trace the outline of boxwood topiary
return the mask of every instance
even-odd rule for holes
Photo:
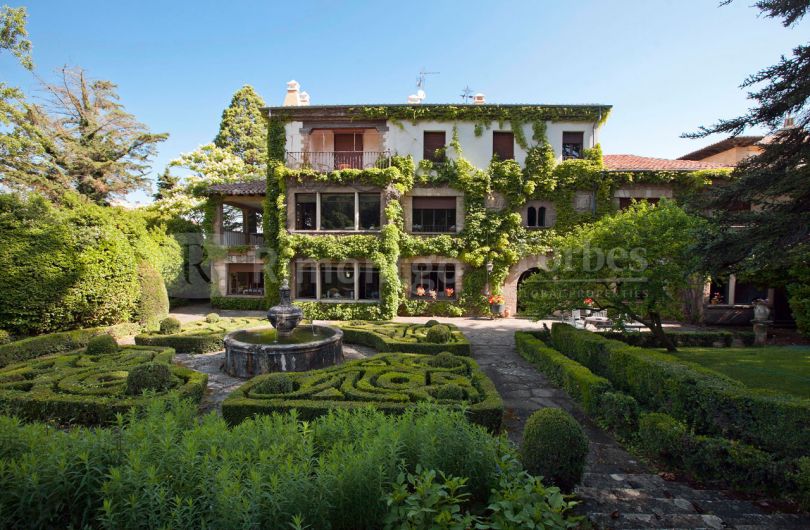
[[[450,328],[442,324],[438,324],[429,328],[426,334],[426,341],[431,343],[440,344],[444,344],[451,341],[452,336]]]
[[[140,294],[137,305],[137,321],[144,329],[151,330],[158,329],[161,321],[167,317],[169,310],[169,303],[167,290],[160,272],[146,261],[141,261],[138,265],[138,277],[140,288]]]
[[[98,355],[116,353],[119,349],[116,341],[112,336],[104,334],[92,338],[89,341],[86,348],[86,353],[89,355]]]
[[[11,337],[10,333],[4,330],[0,329],[0,345],[7,344],[11,342]]]
[[[448,368],[454,368],[465,363],[463,360],[449,352],[444,351],[428,359],[427,364],[433,367]]]
[[[599,419],[602,424],[609,429],[617,433],[621,436],[626,437],[636,432],[638,427],[639,407],[637,402],[633,397],[621,392],[606,392],[600,396],[598,401],[599,411]]]
[[[215,323],[219,321],[220,319],[220,315],[216,313],[210,313],[206,315],[205,320],[208,323]]]
[[[434,319],[430,319],[432,320],[428,320],[425,324],[426,325],[424,326],[429,328],[440,324],[440,322]]]
[[[294,389],[294,385],[292,380],[286,373],[274,373],[268,375],[253,387],[253,391],[259,394],[284,394],[292,392]]]
[[[588,441],[581,427],[571,415],[559,408],[544,408],[533,413],[526,422],[521,450],[522,463],[530,473],[542,476],[566,491],[570,491],[581,479],[588,450]]]
[[[175,334],[181,332],[182,326],[179,320],[173,317],[167,317],[160,322],[160,333],[166,335],[170,335]]]
[[[125,393],[131,395],[140,395],[146,390],[158,392],[162,392],[172,387],[172,375],[168,364],[157,362],[150,362],[136,366],[129,370],[126,381],[126,388]]]
[[[449,383],[444,385],[437,387],[433,394],[436,399],[443,399],[457,401],[462,401],[467,399],[467,393],[464,388],[454,383]]]

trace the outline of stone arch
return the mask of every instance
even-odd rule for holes
[[[544,255],[531,255],[523,258],[511,267],[507,275],[503,288],[503,292],[507,309],[514,315],[517,311],[518,307],[517,293],[519,284],[526,280],[531,274],[542,271],[547,270],[547,264],[548,258]]]

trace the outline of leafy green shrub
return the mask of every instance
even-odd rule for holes
[[[268,395],[263,386],[271,376],[259,376],[247,382],[228,396],[222,406],[222,416],[231,423],[236,424],[253,415],[296,409],[302,419],[311,419],[325,414],[335,408],[361,408],[371,405],[380,410],[392,413],[401,413],[421,402],[435,402],[438,388],[452,384],[463,388],[469,419],[496,432],[500,428],[503,404],[492,383],[471,359],[457,356],[461,363],[452,367],[435,367],[428,364],[434,357],[411,354],[392,353],[344,363],[333,367],[305,372],[289,372],[285,374],[293,383],[295,389],[281,396]],[[456,406],[448,399],[442,401],[445,406]]]
[[[599,397],[599,417],[600,423],[610,430],[611,430],[626,438],[635,433],[638,428],[639,414],[639,409],[637,401],[632,397],[621,392],[606,392]]]
[[[128,373],[126,380],[126,386],[125,393],[129,395],[139,395],[146,391],[163,392],[171,388],[173,382],[173,378],[168,365],[156,362],[150,362],[133,367]]]
[[[675,331],[666,333],[678,347],[687,347],[691,346],[700,347],[713,347],[718,346],[727,347],[731,346],[734,336],[733,332],[727,331]],[[606,338],[621,341],[634,346],[653,348],[660,348],[664,347],[652,333],[642,332],[634,332],[606,331],[599,334]]]
[[[258,377],[256,382],[253,387],[253,391],[258,394],[286,394],[292,392],[294,388],[294,384],[291,378],[285,373],[274,373]]]
[[[594,333],[555,323],[552,328],[553,345],[561,352],[584,365],[597,374],[608,378],[615,387],[631,395],[648,409],[668,412],[701,434],[724,436],[749,443],[778,455],[791,456],[805,456],[810,446],[810,404],[807,400],[750,389],[739,382],[713,371],[660,352],[633,347],[618,341],[609,340]]]
[[[4,345],[9,343],[13,341],[12,340],[10,333],[8,331],[0,329],[0,345]]]
[[[181,322],[177,319],[173,317],[167,317],[160,322],[159,330],[161,334],[167,335],[171,335],[176,334],[180,332],[182,328]]]
[[[463,492],[459,487],[458,509],[481,521],[481,529],[527,527],[571,528],[577,520],[568,515],[571,506],[555,488],[548,488],[522,470],[509,445],[466,421],[463,414],[438,407],[419,407],[394,418],[373,410],[335,411],[306,425],[293,415],[260,416],[231,429],[214,413],[199,420],[195,406],[188,403],[154,401],[143,416],[126,414],[117,428],[76,428],[57,433],[43,423],[23,424],[18,420],[0,416],[2,474],[0,478],[0,528],[13,528],[288,528],[297,516],[300,527],[344,529],[382,528],[390,513],[403,514],[402,505],[424,506],[436,502],[419,491],[448,491],[431,487],[412,492],[407,473],[419,478],[432,471],[463,484]],[[434,485],[442,487],[447,481],[434,479]]]
[[[170,347],[179,353],[204,353],[220,351],[224,348],[223,339],[228,332],[238,329],[244,329],[268,324],[266,319],[250,318],[219,318],[216,322],[210,323],[207,319],[186,323],[178,333],[170,334],[164,334],[160,332],[145,333],[135,336],[136,345]]]
[[[797,463],[797,469],[793,476],[795,483],[796,481],[798,493],[797,498],[802,509],[806,510],[810,510],[810,457],[801,457]]]
[[[688,429],[685,424],[664,413],[649,413],[641,416],[639,421],[638,440],[640,448],[647,456],[665,462],[676,462],[681,459],[685,449]]]
[[[450,330],[451,337],[449,341],[443,344],[429,342],[426,334],[437,326],[429,328],[424,325],[393,322],[365,321],[353,321],[348,323],[337,325],[344,331],[344,342],[365,345],[384,352],[397,352],[431,354],[435,355],[441,352],[448,351],[456,355],[469,356],[471,351],[470,343],[457,327],[451,324],[440,324]]]
[[[208,323],[217,323],[220,319],[220,315],[216,313],[210,313],[206,315],[205,320]]]
[[[140,289],[140,295],[138,299],[136,314],[138,323],[145,329],[150,330],[158,329],[162,319],[167,317],[169,310],[169,302],[167,290],[162,276],[155,268],[146,261],[141,261],[138,265],[138,278]]]
[[[450,328],[442,324],[438,324],[429,328],[426,334],[426,341],[431,343],[440,344],[444,344],[450,342],[452,337]]]
[[[429,366],[443,368],[454,368],[463,365],[464,361],[457,356],[445,351],[438,354],[428,359],[427,363]]]
[[[463,401],[468,397],[465,389],[458,385],[453,383],[448,384],[437,387],[433,393],[435,398],[441,400]]]
[[[179,366],[170,365],[174,352],[170,349],[125,346],[114,353],[93,355],[81,350],[59,355],[30,360],[0,368],[0,409],[28,420],[48,420],[68,424],[96,425],[115,421],[117,414],[126,414],[131,408],[142,409],[151,399],[174,395],[198,401],[202,398],[207,382],[207,375]],[[171,389],[155,396],[134,396],[127,393],[128,373],[141,364],[158,363],[166,366],[171,373]]]
[[[216,296],[211,296],[211,305],[215,308],[227,310],[257,310],[259,311],[268,309],[269,305],[264,298],[245,298]]]
[[[116,353],[119,349],[117,341],[112,336],[104,334],[91,338],[87,344],[86,351],[87,355],[100,355]]]
[[[523,464],[530,473],[544,477],[552,483],[567,491],[572,489],[581,479],[588,450],[588,441],[581,427],[575,419],[562,409],[552,408],[544,408],[533,413],[527,421],[524,430],[521,451],[521,457]]]
[[[440,322],[436,320],[432,319],[430,320],[429,320],[425,323],[425,327],[429,328],[440,324]]]

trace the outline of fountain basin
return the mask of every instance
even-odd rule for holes
[[[342,343],[343,333],[340,329],[329,326],[315,325],[296,328],[289,334],[279,334],[272,327],[233,331],[224,337],[225,351],[225,372],[235,377],[248,378],[268,372],[303,371],[322,368],[343,363]]]

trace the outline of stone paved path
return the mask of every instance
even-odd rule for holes
[[[439,319],[457,325],[471,341],[473,356],[492,380],[503,397],[506,409],[506,426],[511,440],[519,444],[525,421],[532,412],[542,407],[560,407],[574,415],[583,426],[590,440],[590,447],[584,479],[576,491],[582,501],[580,508],[597,528],[618,530],[638,528],[694,528],[752,530],[789,530],[810,529],[810,517],[790,514],[767,513],[751,502],[733,499],[719,491],[695,489],[683,483],[665,480],[637,461],[606,433],[597,427],[565,392],[556,387],[516,352],[513,332],[523,329],[540,328],[542,324],[520,319],[491,320],[470,318]],[[420,322],[425,318],[402,318],[397,320]]]

